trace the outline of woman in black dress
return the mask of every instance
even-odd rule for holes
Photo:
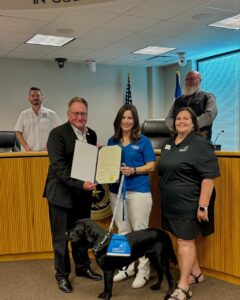
[[[177,287],[169,299],[182,300],[189,299],[192,295],[189,285],[194,282],[201,282],[205,280],[198,263],[195,240],[198,236],[211,234],[214,230],[213,207],[215,197],[214,182],[213,180],[220,175],[217,159],[215,155],[212,147],[207,140],[198,134],[198,124],[196,114],[188,107],[179,109],[174,120],[175,136],[162,146],[159,166],[160,184],[161,200],[163,220],[162,225],[164,229],[170,231],[177,239],[177,254],[180,272],[180,278]]]

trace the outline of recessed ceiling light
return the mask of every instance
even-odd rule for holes
[[[136,51],[133,53],[138,54],[157,55],[168,52],[176,49],[174,48],[158,47],[154,46],[150,46]]]
[[[209,26],[218,27],[229,29],[233,29],[238,30],[240,29],[240,14],[238,15],[237,15],[233,17],[225,19],[215,23],[209,25]]]
[[[31,44],[33,44],[50,46],[54,46],[59,47],[63,46],[68,43],[74,40],[76,38],[66,37],[54,36],[37,34],[29,40],[24,43]]]

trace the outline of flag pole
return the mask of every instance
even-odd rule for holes
[[[130,73],[128,73],[128,78],[126,91],[125,98],[125,105],[131,105],[132,103],[132,99],[131,88],[130,77]]]
[[[183,95],[182,94],[180,83],[180,75],[179,71],[176,71],[176,81],[175,92],[174,96],[175,100]]]

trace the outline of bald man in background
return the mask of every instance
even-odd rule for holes
[[[173,130],[173,120],[178,110],[182,107],[189,107],[193,109],[197,116],[200,131],[206,132],[207,138],[211,141],[212,131],[212,126],[213,122],[217,115],[217,111],[216,100],[214,95],[201,90],[201,74],[195,70],[188,72],[185,80],[185,84],[183,92],[183,95],[176,99],[175,100],[170,109],[168,115],[166,119],[166,124],[171,131]]]

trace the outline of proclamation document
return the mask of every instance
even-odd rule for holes
[[[120,146],[116,145],[114,146],[104,146],[99,150],[98,154],[98,158],[95,179],[97,183],[115,183],[119,178],[121,159],[121,150]]]
[[[111,146],[104,146],[100,148],[93,145],[76,140],[73,161],[71,173],[71,177],[77,179],[84,181],[88,181],[93,182],[100,184],[105,184],[114,183],[118,181],[120,172],[121,156],[121,147],[117,145]]]

